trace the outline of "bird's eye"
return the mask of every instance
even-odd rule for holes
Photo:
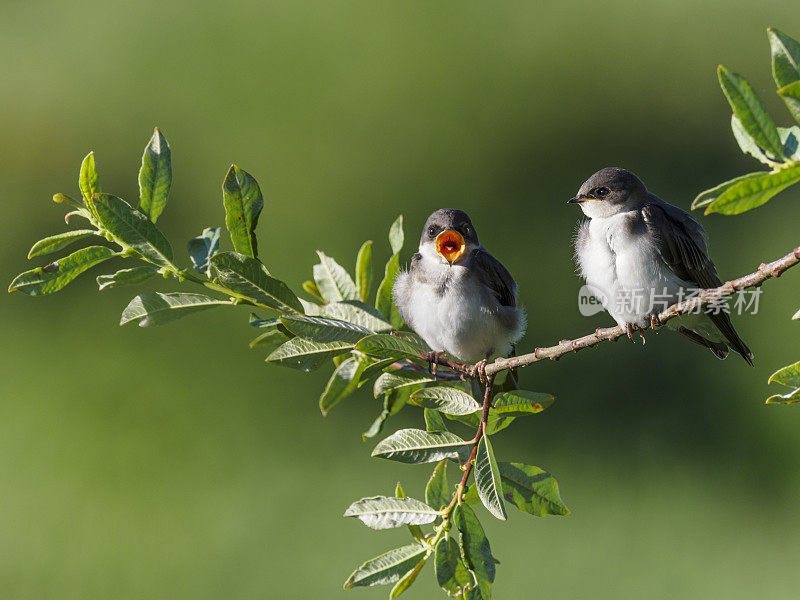
[[[604,187],[600,187],[596,192],[599,197],[603,197],[609,193],[608,189]]]
[[[472,229],[468,224],[464,229],[465,234],[470,235],[472,231]]]
[[[428,232],[431,237],[435,235],[436,233],[436,229],[434,226],[430,226],[432,227],[429,227]]]

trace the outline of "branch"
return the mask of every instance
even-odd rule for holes
[[[717,303],[721,300],[741,290],[760,286],[769,279],[779,277],[782,273],[800,263],[800,246],[783,257],[769,263],[762,263],[756,271],[727,282],[716,288],[704,289],[697,295],[682,302],[672,305],[659,314],[656,319],[658,326],[664,325],[667,321],[683,314],[699,311],[709,305]],[[617,326],[598,330],[593,333],[571,340],[563,340],[556,345],[542,348],[536,347],[533,353],[507,358],[499,358],[485,367],[485,374],[491,377],[502,371],[527,366],[545,359],[557,360],[563,356],[595,345],[603,341],[614,341],[628,333],[623,327]],[[447,359],[439,356],[436,362],[462,374],[467,378],[477,377],[474,367]]]
[[[463,495],[467,487],[467,482],[474,465],[477,453],[478,445],[486,430],[489,411],[491,407],[493,392],[493,376],[487,376],[484,391],[484,398],[481,418],[474,438],[468,442],[472,446],[468,460],[462,467],[463,471],[463,475],[460,483],[456,486],[456,490],[451,501],[443,511],[443,520],[440,526],[440,531],[447,531],[447,523],[456,504],[460,504],[463,499]]]

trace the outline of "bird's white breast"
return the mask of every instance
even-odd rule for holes
[[[399,274],[396,285],[396,293],[406,298],[402,311],[403,318],[424,340],[434,351],[444,351],[458,359],[468,362],[476,362],[484,358],[488,352],[505,356],[511,351],[511,344],[521,336],[521,332],[513,332],[503,327],[496,315],[491,313],[489,306],[498,304],[474,277],[469,277],[467,269],[458,265],[437,264],[426,268],[426,281],[412,281],[412,275],[406,272]]]
[[[677,300],[680,288],[689,285],[677,278],[662,260],[653,241],[645,229],[637,229],[630,213],[622,213],[603,218],[596,217],[581,225],[576,242],[576,255],[581,273],[589,286],[618,324],[633,323],[640,326],[646,326],[651,312],[663,303],[671,304]]]

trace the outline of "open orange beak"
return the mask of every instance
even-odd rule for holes
[[[465,249],[464,237],[457,231],[453,229],[447,229],[439,234],[435,241],[435,245],[436,251],[452,265],[463,253]]]

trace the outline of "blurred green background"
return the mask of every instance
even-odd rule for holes
[[[747,76],[781,125],[790,120],[771,83],[766,26],[800,37],[800,16],[793,2],[285,2],[7,2],[0,4],[3,136],[0,176],[4,238],[0,254],[4,282],[29,267],[24,255],[35,240],[63,229],[63,208],[49,201],[54,192],[76,194],[79,161],[94,149],[105,190],[135,201],[141,151],[157,124],[173,146],[174,183],[171,201],[159,224],[187,262],[183,242],[223,220],[220,185],[231,161],[258,177],[267,204],[259,226],[261,256],[272,272],[299,289],[320,247],[350,267],[363,239],[376,239],[380,263],[389,255],[385,232],[397,213],[404,213],[412,247],[427,214],[442,206],[469,211],[484,243],[515,274],[531,323],[521,351],[608,325],[609,316],[580,317],[570,242],[580,214],[565,202],[589,174],[606,165],[623,165],[640,175],[653,192],[685,209],[698,191],[762,166],[740,154],[729,129],[730,111],[717,85],[715,67],[719,62]],[[0,596],[18,599],[383,598],[388,588],[342,592],[341,583],[359,562],[406,541],[406,531],[373,532],[339,515],[357,497],[391,492],[399,478],[411,495],[421,496],[429,468],[375,461],[360,436],[381,408],[364,392],[322,418],[315,403],[329,373],[306,375],[263,365],[264,356],[246,346],[252,336],[245,309],[205,313],[164,328],[117,328],[120,311],[136,292],[129,288],[98,293],[92,276],[116,269],[113,264],[79,279],[54,298],[0,294],[3,330],[0,435]],[[542,416],[515,424],[494,442],[499,457],[539,465],[556,475],[572,516],[536,519],[514,511],[507,525],[484,519],[499,560],[496,598],[796,598],[800,584],[800,410],[763,404],[770,372],[800,358],[798,323],[788,319],[800,304],[800,272],[767,285],[759,314],[736,319],[737,328],[756,354],[755,370],[735,356],[724,362],[670,333],[651,338],[645,347],[622,342],[520,372],[523,387],[556,393],[558,402]],[[743,216],[702,218],[722,278],[745,273],[797,245],[796,189]],[[439,597],[429,567],[407,597]],[[421,415],[409,408],[389,426],[419,426]]]

